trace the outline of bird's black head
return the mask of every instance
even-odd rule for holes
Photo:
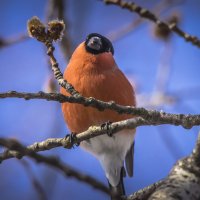
[[[94,54],[98,54],[106,52],[111,52],[114,56],[114,49],[112,44],[110,40],[103,36],[97,33],[92,33],[88,35],[86,39],[85,44],[86,51],[91,53]]]

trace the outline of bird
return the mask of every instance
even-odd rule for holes
[[[117,65],[114,58],[114,49],[110,40],[102,35],[97,33],[91,33],[86,38],[74,51],[64,72],[64,77],[83,97],[92,97],[106,102],[113,101],[118,104],[126,106],[136,106],[135,90],[124,74]],[[133,165],[134,145],[135,129],[126,129],[114,134],[110,137],[105,134],[81,142],[80,146],[84,149],[92,154],[99,160],[107,178],[111,195],[111,200],[119,200],[125,193],[123,178],[127,173],[131,178],[133,175]],[[110,123],[128,119],[134,117],[126,114],[120,114],[111,110],[100,111],[92,107],[85,107],[84,105],[66,102],[61,105],[64,119],[69,129],[74,136],[86,130],[91,126],[96,125],[101,126]],[[60,92],[64,95],[69,96],[71,95],[62,87]]]

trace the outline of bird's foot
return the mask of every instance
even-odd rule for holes
[[[110,121],[106,121],[108,122],[103,122],[105,123],[101,124],[101,129],[102,129],[106,130],[106,134],[110,137],[112,137],[113,136],[112,131],[110,127],[110,125],[113,123]]]
[[[81,143],[77,141],[76,133],[72,132],[71,133],[66,135],[65,138],[69,138],[69,141],[72,147],[74,148],[74,146],[79,146],[80,144]]]

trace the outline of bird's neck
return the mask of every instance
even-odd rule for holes
[[[87,53],[87,54],[77,56],[73,56],[70,61],[70,65],[77,68],[78,72],[80,70],[84,70],[85,74],[87,72],[91,73],[92,72],[97,73],[106,72],[104,71],[114,70],[117,66],[114,59],[110,54],[111,53],[104,53],[96,55],[91,54]]]

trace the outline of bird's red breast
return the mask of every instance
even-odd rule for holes
[[[89,53],[85,50],[85,45],[83,41],[77,48],[74,52],[66,69],[64,73],[64,79],[65,79],[74,86],[75,89],[82,95],[86,97],[93,97],[100,100],[105,101],[114,101],[118,104],[125,105],[135,106],[136,104],[134,91],[131,85],[125,76],[120,70],[117,66],[111,53],[109,52],[105,52],[97,55]],[[89,126],[94,125],[99,125],[108,121],[115,122],[133,117],[131,115],[119,114],[114,111],[108,110],[100,111],[94,108],[90,107],[86,107],[82,105],[69,103],[62,103],[62,111],[64,115],[64,118],[71,132],[79,133],[86,130]],[[70,95],[65,90],[65,89],[61,88],[61,93],[68,96]]]

